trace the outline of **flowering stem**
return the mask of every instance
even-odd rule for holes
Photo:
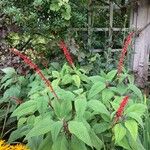
[[[59,45],[60,49],[62,49],[63,52],[68,62],[72,68],[75,68],[73,61],[71,57],[71,55],[68,50],[67,46],[64,41],[60,41]]]
[[[55,98],[56,96],[57,100],[59,99],[51,84],[51,82],[47,79],[46,78],[42,72],[37,65],[32,62],[27,56],[19,52],[17,49],[13,48],[11,49],[10,49],[12,53],[13,53],[18,56],[22,59],[23,59],[24,62],[30,66],[30,68],[32,68],[41,78],[45,83],[47,86],[47,88],[48,86],[50,90],[53,94]]]
[[[124,59],[127,52],[128,46],[130,45],[134,32],[131,32],[126,38],[122,49],[121,54],[118,65],[118,77],[120,77],[120,75],[122,72]]]

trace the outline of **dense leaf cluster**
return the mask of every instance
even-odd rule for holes
[[[61,69],[57,69],[51,68],[42,71],[46,77],[52,81],[52,85],[59,98],[60,99],[55,98],[54,96],[37,75],[32,75],[26,78],[20,77],[16,81],[14,86],[13,78],[17,75],[12,67],[2,70],[6,74],[1,81],[1,89],[7,88],[3,95],[1,98],[1,103],[10,101],[10,97],[16,97],[20,100],[21,96],[25,101],[18,107],[13,109],[13,113],[10,115],[15,119],[17,116],[17,129],[10,134],[9,142],[12,142],[22,138],[26,141],[31,149],[42,150],[50,149],[55,150],[59,149],[66,150],[75,150],[79,149],[88,150],[94,148],[98,150],[105,148],[106,149],[111,149],[119,147],[130,150],[133,149],[139,150],[144,149],[140,141],[140,136],[138,132],[139,128],[143,128],[144,126],[142,118],[146,109],[141,91],[135,86],[133,77],[126,72],[118,79],[116,75],[117,71],[113,70],[107,73],[101,72],[101,75],[91,76],[87,76],[86,71],[82,69],[72,68],[65,64]],[[116,112],[122,100],[127,95],[129,95],[129,101],[123,113],[117,122],[114,122]],[[21,82],[19,81],[27,81],[20,84],[28,83],[26,87],[27,90],[24,98],[21,93],[24,88],[17,85]],[[57,65],[52,65],[57,68]],[[10,103],[12,107],[14,104]]]

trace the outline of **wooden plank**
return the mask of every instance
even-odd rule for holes
[[[105,31],[109,31],[109,28],[92,28],[90,29],[94,32]],[[74,31],[88,31],[88,28],[72,28],[69,30]],[[129,28],[112,28],[112,31],[129,31]]]
[[[91,52],[103,52],[105,50],[103,49],[90,49]],[[112,53],[119,52],[123,49],[112,49],[111,51]]]
[[[134,48],[133,64],[133,68],[132,68],[135,74],[136,78],[136,82],[139,87],[143,87],[142,88],[146,86],[148,75],[148,66],[149,62],[150,46],[150,39],[149,41],[150,35],[150,26],[143,30],[138,37],[136,37],[133,48]],[[144,27],[144,26],[150,22],[150,4],[148,4],[149,0],[143,0],[139,5],[138,9],[135,11],[134,11],[132,23],[132,27],[135,27],[135,29],[140,29]]]
[[[92,25],[92,12],[91,8],[92,0],[89,0],[88,7],[88,29],[87,27],[88,35],[88,46],[89,50],[91,47],[91,43],[92,29],[91,31]]]
[[[112,39],[113,29],[112,31],[113,25],[113,4],[112,0],[109,1],[110,6],[108,7],[110,7],[109,12],[110,12],[109,23],[110,21],[109,26],[109,44],[112,43]]]

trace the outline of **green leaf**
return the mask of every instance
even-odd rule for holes
[[[53,123],[51,130],[51,131],[53,142],[56,141],[57,138],[59,133],[60,132],[62,127],[63,127],[63,122],[61,121],[56,121],[58,122]]]
[[[71,141],[71,150],[87,150],[87,149],[84,143],[80,140],[74,136],[72,136]]]
[[[70,5],[66,3],[65,5],[64,3],[65,9],[65,11],[62,11],[62,16],[65,20],[69,20],[71,17],[71,9]]]
[[[117,143],[117,144],[127,150],[132,150],[130,147],[129,143],[126,137],[124,137],[121,141]]]
[[[68,84],[72,82],[72,76],[69,74],[65,74],[67,75],[63,76],[61,83],[63,85],[64,85]]]
[[[133,91],[140,99],[141,100],[143,100],[143,96],[142,93],[139,88],[137,88],[134,84],[130,84],[128,88],[129,89]]]
[[[68,116],[72,109],[72,104],[70,100],[63,100],[61,104],[61,118],[64,118]]]
[[[56,100],[53,100],[52,102],[52,106],[54,110],[54,113],[58,116],[56,117],[61,118],[61,107],[60,103]]]
[[[98,81],[105,82],[106,81],[105,78],[104,78],[100,76],[92,76],[88,78],[93,82],[94,83],[100,82]]]
[[[94,84],[89,91],[88,98],[90,99],[99,93],[106,88],[106,84],[102,82],[98,82]]]
[[[15,98],[19,97],[20,93],[20,89],[21,90],[19,86],[16,86],[14,85],[12,86],[4,92],[3,98],[6,99],[6,98],[17,97]]]
[[[143,104],[137,103],[139,104],[134,104],[130,106],[125,110],[125,114],[129,115],[127,114],[133,112],[136,113],[140,116],[142,116],[144,113],[146,109],[146,106]]]
[[[53,2],[50,6],[50,10],[54,11],[58,11],[61,7],[60,4],[59,6],[57,2]]]
[[[11,80],[13,79],[10,77],[10,75],[6,74],[4,77],[3,76],[0,83],[3,83],[6,82],[9,79],[10,81],[9,82],[11,83],[12,82]],[[10,79],[11,78],[11,79]],[[11,82],[10,81],[11,81]],[[8,85],[9,85],[9,84]]]
[[[18,127],[23,125],[27,120],[27,118],[23,117],[19,119],[18,122]]]
[[[58,88],[55,90],[59,98],[65,100],[73,101],[75,97],[75,96],[72,92]]]
[[[49,133],[47,132],[51,131],[53,123],[53,122],[48,115],[47,117],[46,117],[38,122],[38,124],[37,122],[28,134],[27,133],[26,139],[36,136],[43,135],[46,133]]]
[[[126,127],[129,131],[133,139],[136,141],[138,133],[138,125],[136,121],[134,120],[127,120],[126,122],[125,120],[125,125]]]
[[[10,136],[9,137],[8,142],[11,143],[14,141],[15,141],[20,138],[21,138],[26,135],[30,128],[28,127],[30,126],[25,126],[21,127],[18,127],[15,131],[11,132]]]
[[[127,134],[128,143],[130,146],[132,150],[148,150],[146,149],[145,149],[141,143],[140,139],[139,138],[138,136],[136,142],[131,136],[131,134]]]
[[[34,0],[33,5],[35,6],[39,6],[43,4],[43,0]]]
[[[127,115],[127,116],[131,118],[136,120],[141,126],[143,128],[144,128],[142,119],[137,113],[131,112]]]
[[[55,78],[59,78],[60,76],[59,72],[57,71],[52,71],[52,76]]]
[[[84,99],[76,99],[75,102],[75,107],[77,115],[79,118],[83,117],[84,114],[86,109],[87,103],[86,98],[82,98]]]
[[[6,74],[10,74],[8,75],[16,74],[16,73],[15,69],[11,67],[6,67],[8,68],[0,69]]]
[[[44,138],[40,144],[39,142],[39,146],[38,150],[51,150],[52,144],[53,144],[51,135],[49,134],[45,139]]]
[[[22,104],[13,112],[11,116],[15,116],[20,117],[24,115],[26,115],[30,113],[34,113],[37,109],[37,102],[32,100],[28,101]]]
[[[95,123],[93,127],[94,131],[96,134],[100,134],[100,133],[104,132],[109,129],[109,125],[110,127],[109,123],[105,122],[100,122],[102,123]]]
[[[57,139],[54,143],[52,147],[52,150],[68,150],[68,142],[65,135],[62,135],[57,138]]]
[[[114,95],[114,93],[109,89],[104,89],[102,92],[102,99],[104,103],[110,100]]]
[[[72,78],[75,83],[75,84],[79,89],[81,82],[80,77],[77,75],[73,75]]]
[[[6,89],[6,87],[10,86],[13,82],[15,80],[12,78],[7,80],[6,79],[5,83],[2,84],[1,89],[3,88]],[[7,76],[7,75],[6,74],[6,76]],[[4,79],[4,78],[3,77],[3,79]]]
[[[40,114],[42,115],[46,112],[48,107],[48,103],[45,98],[45,96],[44,96],[37,98],[37,108]]]
[[[114,70],[110,71],[108,74],[107,72],[106,79],[111,82],[113,80],[117,73],[117,70]]]
[[[101,150],[103,148],[104,144],[103,143],[97,135],[91,130],[90,133],[91,141],[94,148],[95,146],[96,150]]]
[[[72,92],[78,95],[81,95],[79,94],[83,93],[83,89],[82,88],[75,90]]]
[[[106,114],[108,117],[110,115],[109,111],[107,109],[104,104],[97,100],[92,100],[88,102],[88,106],[95,111],[101,113],[102,114]]]
[[[69,131],[73,134],[79,139],[81,140],[88,145],[92,147],[92,145],[91,141],[90,136],[86,127],[82,122],[72,121],[71,120],[68,124]]]
[[[126,134],[126,129],[119,123],[120,124],[116,124],[114,128],[115,140],[116,143],[120,142],[125,136]]]

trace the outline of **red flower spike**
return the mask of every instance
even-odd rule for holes
[[[67,47],[67,45],[63,42],[65,41],[61,41],[59,44],[60,49],[62,49],[65,56],[67,60],[71,67],[75,66],[74,65],[73,61],[71,57],[71,55],[68,50]]]
[[[122,72],[123,67],[123,63],[125,56],[127,52],[128,46],[130,45],[134,32],[130,33],[126,38],[121,52],[121,54],[118,65],[118,77],[120,77],[120,75]]]
[[[47,86],[48,88],[49,86],[50,90],[57,99],[59,99],[52,86],[50,81],[47,79],[46,78],[38,66],[31,61],[27,56],[19,52],[17,49],[13,48],[11,49],[10,49],[12,53],[13,53],[18,56],[22,59],[23,59],[24,62],[30,66],[30,68],[32,68],[41,78],[45,83]]]
[[[120,117],[122,117],[126,104],[127,105],[129,98],[129,96],[127,96],[123,98],[122,102],[121,102],[119,107],[116,113],[115,123],[116,122],[118,121]]]

